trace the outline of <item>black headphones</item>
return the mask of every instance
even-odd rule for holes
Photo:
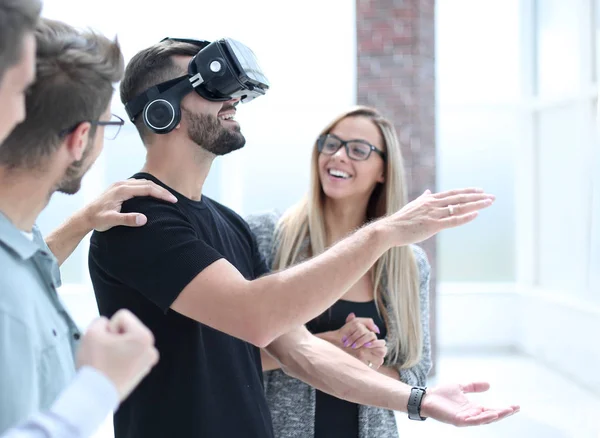
[[[135,118],[141,113],[145,125],[152,131],[159,134],[166,134],[170,132],[178,125],[181,120],[181,111],[180,107],[181,101],[188,93],[194,90],[193,81],[197,81],[197,78],[191,78],[188,74],[157,85],[150,88],[129,102],[125,104],[126,111],[131,121],[134,122]],[[168,40],[191,44],[202,48],[209,44],[209,41],[200,40],[172,38],[168,37],[161,40],[161,43]]]
[[[155,133],[164,134],[171,132],[179,123],[181,119],[181,111],[180,107],[181,101],[187,94],[194,90],[189,76],[185,75],[157,85],[150,88],[125,105],[125,109],[132,122],[137,115],[141,113],[145,125]]]

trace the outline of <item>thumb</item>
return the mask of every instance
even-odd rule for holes
[[[137,227],[145,225],[147,222],[147,217],[140,213],[117,213],[115,216],[115,223],[113,226],[121,225],[129,227]]]
[[[424,195],[430,195],[431,193],[431,192],[428,188],[426,191],[425,189]]]
[[[487,382],[471,382],[471,383],[460,385],[461,390],[465,393],[478,393],[485,392],[490,389],[490,384]]]
[[[350,313],[347,317],[346,319],[346,323],[347,323],[351,321],[356,318],[355,314],[354,313]]]

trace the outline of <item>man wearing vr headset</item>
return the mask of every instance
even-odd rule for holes
[[[36,26],[41,6],[37,0],[0,0],[0,173],[0,339],[0,434],[4,437],[89,437],[116,406],[148,372],[157,359],[152,334],[128,311],[120,311],[109,321],[104,318],[97,319],[81,339],[78,330],[57,296],[56,289],[60,282],[57,264],[33,222],[55,188],[56,179],[68,170],[60,186],[75,188],[73,182],[85,173],[80,164],[91,163],[94,153],[101,149],[103,126],[93,120],[79,122],[69,133],[57,137],[55,128],[71,121],[74,114],[106,117],[106,106],[112,94],[112,83],[122,75],[122,59],[118,45],[99,35],[83,34],[64,24],[44,20]],[[115,208],[119,200],[139,192],[147,182],[117,193],[114,188],[69,221],[70,227],[63,227],[53,235],[52,248],[63,261],[79,242],[87,226],[107,227],[128,222],[130,216],[119,216]],[[75,374],[74,347],[78,349]],[[161,188],[150,185],[168,198]],[[36,44],[38,76],[36,80]],[[10,134],[19,122],[18,130]]]
[[[411,412],[411,419],[430,417],[459,426],[483,424],[501,419],[519,410],[518,406],[490,410],[470,402],[464,393],[486,391],[488,384],[447,385],[429,389],[413,388],[375,371],[329,343],[310,334],[302,325],[328,308],[368,271],[377,259],[389,248],[419,242],[446,228],[462,225],[476,218],[477,211],[490,205],[492,196],[471,188],[433,195],[427,192],[395,214],[362,228],[317,257],[287,270],[269,275],[247,223],[234,212],[203,195],[202,188],[214,158],[244,147],[245,140],[234,118],[237,104],[264,94],[269,86],[250,50],[238,42],[226,39],[211,43],[168,39],[136,54],[127,67],[121,86],[121,97],[147,148],[146,166],[134,178],[147,178],[169,189],[179,199],[175,205],[151,199],[135,199],[124,203],[123,211],[140,211],[150,218],[146,226],[136,229],[118,227],[92,236],[90,251],[90,272],[101,314],[109,316],[121,306],[132,310],[155,334],[161,361],[115,415],[116,438],[183,437],[273,437],[271,421],[263,390],[259,347],[263,347],[281,363],[284,370],[323,391],[357,403]],[[456,214],[451,217],[437,215],[451,204]]]

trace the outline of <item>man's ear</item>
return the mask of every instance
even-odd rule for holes
[[[91,125],[89,122],[82,122],[66,137],[65,142],[68,151],[74,161],[80,161],[88,144]]]

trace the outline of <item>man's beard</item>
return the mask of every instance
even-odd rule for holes
[[[91,164],[88,164],[87,168],[83,169],[89,155],[91,154],[94,147],[93,136],[90,139],[88,144],[82,155],[81,159],[73,163],[66,169],[65,174],[55,190],[59,192],[70,195],[74,195],[80,190],[83,177],[91,167]]]
[[[217,155],[221,156],[242,148],[245,144],[245,138],[241,133],[238,125],[231,129],[223,126],[216,116],[208,114],[195,114],[183,108],[182,113],[186,119],[188,126],[188,134],[190,139],[207,151]]]

